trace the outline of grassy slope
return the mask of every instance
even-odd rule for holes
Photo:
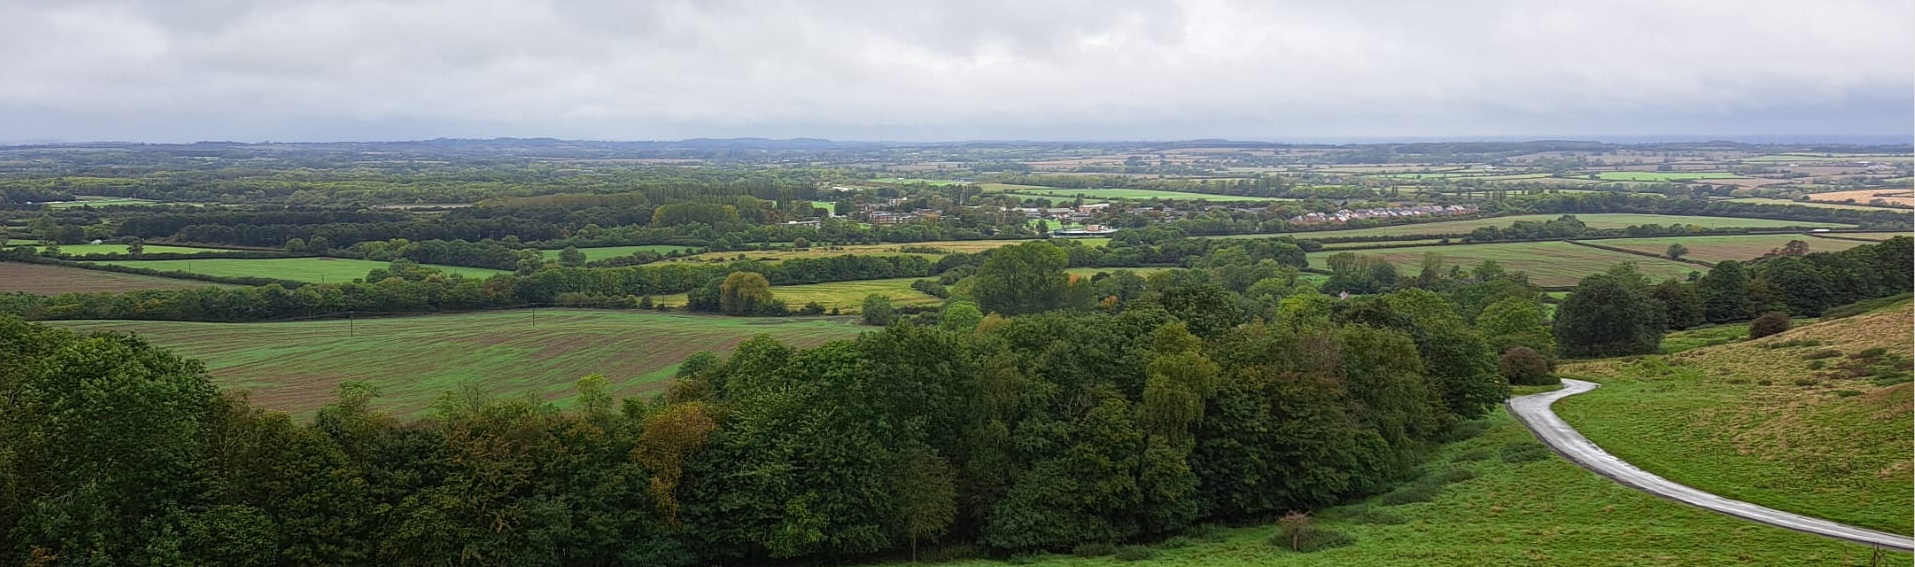
[[[1867,243],[1851,240],[1818,238],[1796,234],[1766,234],[1762,235],[1742,235],[1692,236],[1591,240],[1590,243],[1654,254],[1663,254],[1671,243],[1681,243],[1691,251],[1684,258],[1712,262],[1731,260],[1746,261],[1760,256],[1772,250],[1779,249],[1789,241],[1798,240],[1806,242],[1813,252],[1831,252],[1843,250]]]
[[[1520,242],[1452,246],[1391,248],[1347,251],[1355,254],[1381,257],[1397,265],[1402,273],[1414,277],[1426,252],[1440,254],[1447,265],[1460,265],[1467,269],[1486,259],[1493,259],[1509,270],[1527,272],[1535,284],[1547,286],[1573,285],[1582,278],[1624,262],[1635,262],[1639,270],[1653,279],[1686,276],[1690,271],[1701,270],[1700,266],[1575,245],[1563,242]],[[1327,268],[1326,258],[1337,251],[1311,253],[1309,257],[1312,267]]]
[[[574,380],[595,372],[607,376],[620,396],[654,390],[686,356],[702,350],[725,351],[755,334],[766,333],[790,344],[806,346],[852,337],[864,330],[840,318],[747,318],[585,310],[541,309],[498,312],[374,319],[262,323],[211,323],[120,321],[52,322],[75,330],[115,330],[136,332],[154,343],[205,361],[215,381],[224,388],[251,388],[256,403],[301,414],[331,401],[338,383],[359,379],[377,384],[385,394],[381,406],[403,413],[421,410],[446,391],[468,382],[500,395],[529,393],[552,399],[569,398]]]
[[[213,286],[218,287],[233,287],[228,285],[193,280],[111,272],[63,266],[0,262],[0,292],[26,292],[50,295],[71,292],[116,292],[157,289],[181,289]]]
[[[1822,377],[1803,356],[1827,349],[1847,354],[1878,346],[1906,356],[1912,348],[1909,303],[1868,314],[1802,327],[1776,336],[1691,350],[1649,361],[1607,360],[1566,364],[1561,373],[1601,382],[1603,388],[1559,402],[1556,411],[1598,445],[1641,468],[1707,491],[1771,507],[1904,534],[1911,533],[1912,476],[1911,406],[1909,383],[1879,388],[1866,379]],[[1821,345],[1769,348],[1792,340],[1816,340]]]
[[[390,262],[350,259],[326,258],[271,258],[263,259],[148,260],[125,260],[96,262],[102,264],[112,264],[166,271],[179,271],[231,277],[258,277],[313,282],[342,283],[365,277],[370,270],[388,267]],[[488,269],[456,266],[430,265],[448,273],[481,278],[508,272]]]
[[[1599,477],[1554,456],[1529,463],[1505,463],[1496,456],[1509,443],[1535,444],[1528,432],[1499,411],[1490,419],[1493,426],[1480,437],[1447,446],[1434,462],[1439,464],[1469,453],[1489,453],[1489,459],[1455,462],[1478,473],[1477,478],[1447,487],[1434,501],[1387,508],[1408,520],[1399,526],[1320,520],[1318,524],[1349,532],[1359,537],[1353,546],[1306,554],[1283,551],[1265,542],[1276,529],[1269,525],[1223,530],[1213,542],[1161,549],[1156,559],[1129,564],[1209,567],[1337,565],[1394,566],[1506,566],[1867,565],[1870,551],[1863,547],[1748,522],[1655,498]],[[1028,564],[1055,567],[1127,564],[1111,558],[1085,559],[1064,555],[1047,555]],[[944,564],[974,567],[1005,565],[995,560]],[[1888,564],[1907,564],[1907,555],[1890,555]]]

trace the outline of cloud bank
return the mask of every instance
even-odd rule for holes
[[[816,1],[302,0],[14,0],[0,5],[0,140],[353,140],[512,136],[618,139],[749,136],[893,140],[1018,139],[1314,138],[1713,134],[1907,134],[1915,121],[1915,1],[1635,1],[1279,2],[1108,0]]]

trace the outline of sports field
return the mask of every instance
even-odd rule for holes
[[[51,323],[76,330],[135,332],[154,343],[205,361],[216,383],[223,387],[251,389],[254,401],[273,408],[304,414],[332,400],[337,386],[344,381],[368,381],[383,390],[380,406],[402,413],[420,412],[444,392],[468,382],[497,395],[533,394],[548,399],[567,399],[575,379],[595,372],[607,376],[620,396],[656,391],[682,360],[700,350],[723,352],[755,334],[767,334],[793,345],[814,346],[832,340],[850,338],[865,330],[842,318],[748,318],[619,311],[535,309],[495,312],[372,319],[258,323],[207,323],[140,321],[91,321]]]
[[[93,262],[100,264],[120,265],[166,271],[175,271],[232,277],[253,277],[324,283],[342,283],[365,277],[369,271],[388,267],[390,262],[352,259],[324,258],[269,258],[265,259],[147,260],[118,260]],[[448,273],[481,278],[509,272],[488,269],[456,266],[429,265]]]
[[[0,292],[26,292],[47,295],[54,295],[71,292],[118,292],[138,290],[194,288],[223,285],[209,282],[133,274],[128,274],[63,266],[19,263],[15,262],[0,262]]]
[[[1607,171],[1598,173],[1598,177],[1603,180],[1656,182],[1707,179],[1725,179],[1742,178],[1743,176],[1731,173],[1721,172],[1661,172],[1639,171]]]
[[[1699,266],[1672,261],[1592,248],[1561,242],[1522,242],[1428,247],[1430,246],[1348,251],[1355,254],[1380,257],[1398,266],[1399,272],[1406,276],[1416,276],[1425,253],[1441,254],[1446,265],[1460,265],[1467,269],[1485,260],[1494,260],[1510,271],[1520,271],[1528,273],[1533,283],[1544,286],[1573,286],[1583,277],[1603,271],[1623,262],[1634,262],[1642,273],[1657,280],[1667,277],[1684,278],[1690,271],[1705,270]],[[1312,267],[1327,268],[1325,259],[1336,251],[1310,253],[1309,258]]]
[[[58,247],[62,253],[73,256],[81,256],[103,254],[129,254],[128,246],[124,244],[101,243],[103,244],[63,244]],[[151,244],[144,244],[144,253],[171,253],[186,254],[231,251],[221,249]],[[16,242],[16,244],[24,246],[35,246],[37,250],[45,248],[32,244]]]
[[[1683,258],[1710,262],[1728,260],[1747,261],[1782,247],[1790,241],[1798,240],[1807,243],[1811,252],[1826,252],[1843,250],[1868,243],[1855,240],[1845,240],[1811,237],[1798,234],[1765,234],[1761,235],[1729,235],[1664,237],[1590,240],[1590,244],[1620,248],[1659,255],[1664,254],[1671,244],[1679,243],[1690,250]]]
[[[584,253],[588,261],[595,261],[614,257],[627,256],[640,251],[648,251],[660,254],[665,254],[675,251],[689,250],[693,248],[689,246],[667,245],[636,245],[632,246],[620,246],[577,248],[580,252]],[[545,259],[556,259],[562,249],[545,249],[541,250]]]

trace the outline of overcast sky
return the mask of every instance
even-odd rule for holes
[[[653,1],[429,0],[0,0],[0,141],[332,141],[514,136],[625,140],[752,136],[915,141],[991,139],[1081,140],[1225,138],[1271,140],[1394,138],[1716,135],[1908,135],[1915,130],[1915,1],[1335,1],[961,0]]]

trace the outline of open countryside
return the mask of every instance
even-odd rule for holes
[[[320,283],[329,282],[347,282],[365,277],[370,270],[387,268],[389,262],[336,258],[267,258],[263,259],[140,260],[105,260],[92,263],[156,270],[163,272],[182,272],[215,276],[265,278]],[[468,277],[482,278],[503,273],[502,270],[455,266],[432,266],[445,272]]]

